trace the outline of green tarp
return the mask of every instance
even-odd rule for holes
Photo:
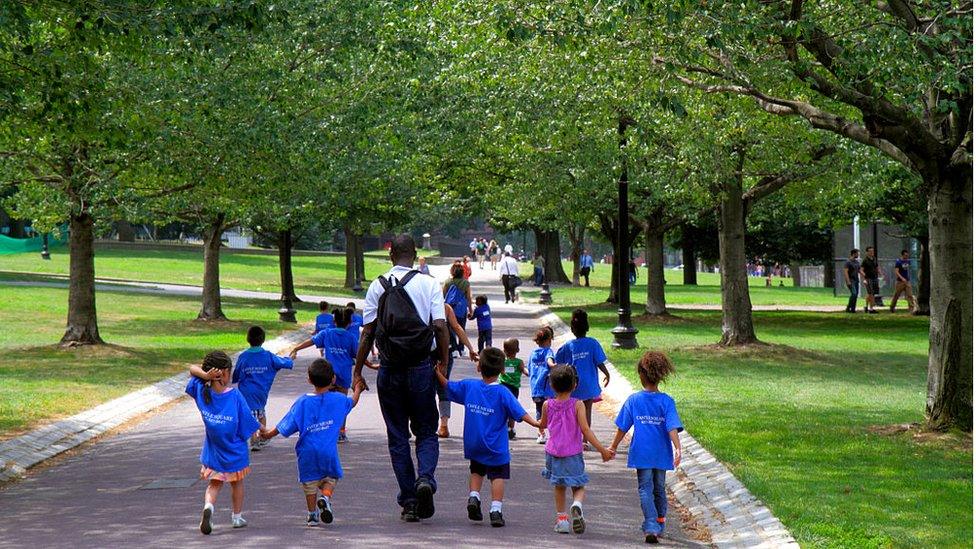
[[[30,238],[11,238],[4,235],[0,235],[0,254],[6,254],[32,252],[40,252],[43,246],[43,239],[40,235]],[[66,233],[60,232],[63,236],[59,238],[50,233],[48,241],[49,249],[66,244]]]

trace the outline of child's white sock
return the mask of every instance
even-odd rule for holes
[[[204,506],[204,509],[208,509],[212,511],[214,511],[214,507],[212,503],[207,502]]]
[[[479,499],[480,501],[480,493],[477,491],[472,491],[469,493],[469,497],[473,497]]]
[[[234,520],[242,518],[242,513],[232,513],[232,519],[234,519]]]
[[[578,507],[582,512],[582,502],[577,500],[574,500],[574,501],[572,504],[573,507]]]
[[[502,501],[494,500],[491,503],[490,512],[501,512],[502,510]]]

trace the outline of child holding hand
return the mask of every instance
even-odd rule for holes
[[[531,353],[529,361],[529,373],[531,396],[536,408],[536,420],[541,419],[543,405],[546,400],[554,396],[549,383],[549,371],[556,364],[551,346],[554,334],[552,328],[544,325],[535,335],[534,340],[538,347]],[[548,438],[544,430],[537,439],[538,444],[545,444]]]
[[[206,355],[201,366],[194,365],[190,367],[191,377],[185,389],[186,393],[194,399],[203,420],[205,429],[205,440],[200,456],[201,466],[200,477],[208,482],[205,494],[205,503],[200,524],[201,534],[209,535],[213,528],[212,518],[217,497],[224,483],[229,482],[231,486],[232,510],[232,528],[246,527],[247,523],[242,516],[244,494],[243,481],[250,471],[249,462],[248,439],[259,429],[260,424],[252,415],[248,404],[240,392],[231,386],[232,360],[222,351],[214,351]]]
[[[569,533],[571,528],[574,533],[581,534],[585,531],[582,504],[588,479],[584,465],[582,439],[586,440],[599,451],[604,462],[613,458],[612,452],[603,446],[590,429],[583,402],[571,396],[578,384],[576,371],[572,366],[560,364],[550,370],[549,377],[555,397],[547,400],[543,406],[540,430],[548,428],[550,433],[546,446],[546,465],[541,474],[554,488],[556,511],[556,522],[554,531],[558,533]],[[568,486],[572,490],[573,502],[568,516],[565,507],[566,490]]]
[[[366,384],[361,382],[355,387],[351,398],[332,390],[336,377],[331,364],[325,359],[317,358],[308,366],[308,380],[315,390],[298,398],[289,411],[271,431],[262,430],[261,438],[270,439],[279,434],[287,438],[295,433],[300,433],[295,449],[297,457],[299,477],[305,496],[308,515],[306,521],[307,526],[317,526],[320,520],[327,524],[332,523],[334,517],[331,499],[338,480],[343,476],[337,444],[341,426],[349,413],[357,404]]]
[[[233,374],[232,381],[237,384],[238,389],[247,403],[252,414],[262,427],[266,426],[265,408],[272,385],[279,370],[293,368],[293,362],[292,358],[280,357],[262,347],[266,337],[265,332],[260,326],[251,326],[247,333],[247,340],[250,347],[239,354]],[[255,436],[251,442],[251,450],[258,451],[267,445],[264,441]]]
[[[503,346],[505,355],[504,368],[504,372],[498,377],[501,384],[511,391],[517,401],[520,392],[521,376],[529,374],[523,361],[517,357],[520,350],[519,341],[517,338],[510,338],[504,341]],[[515,440],[516,436],[514,419],[510,419],[508,423],[508,436],[510,440]]]
[[[636,367],[644,389],[630,396],[621,409],[616,420],[617,432],[609,450],[615,452],[627,432],[633,427],[634,433],[631,441],[627,467],[637,469],[638,492],[644,517],[642,528],[646,543],[658,543],[658,537],[663,533],[667,508],[667,497],[665,489],[666,471],[677,467],[681,460],[681,447],[678,433],[683,430],[673,398],[659,390],[658,385],[674,372],[674,366],[665,354],[649,350],[642,357]]]
[[[439,383],[446,388],[447,399],[465,406],[464,431],[464,457],[470,461],[469,494],[467,508],[469,520],[483,521],[480,496],[484,478],[488,477],[491,487],[492,500],[489,515],[491,527],[505,527],[502,509],[505,480],[510,478],[510,457],[508,439],[505,434],[507,420],[524,421],[536,427],[540,426],[524,409],[512,393],[497,382],[504,369],[506,356],[498,349],[489,346],[481,353],[477,367],[483,379],[468,379],[457,381],[449,381],[442,371],[447,365],[440,365],[435,370]]]

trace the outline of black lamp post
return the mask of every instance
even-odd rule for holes
[[[42,237],[42,243],[41,258],[44,260],[50,260],[49,246],[48,239],[48,233],[44,233]]]
[[[626,244],[629,231],[628,187],[628,176],[626,158],[621,153],[621,173],[618,183],[618,215],[616,244],[614,252],[614,259],[617,273],[618,323],[611,331],[614,336],[613,348],[633,349],[638,347],[636,336],[639,331],[633,327],[631,320],[631,312],[629,274],[628,264],[629,260],[628,248]],[[621,114],[618,124],[618,134],[621,150],[626,144],[625,133],[628,125],[632,124],[633,120],[625,115]]]

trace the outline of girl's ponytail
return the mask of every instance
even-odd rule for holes
[[[212,351],[205,356],[201,367],[204,372],[208,372],[213,369],[223,370],[232,368],[232,362],[229,356],[222,351]],[[209,380],[205,385],[203,392],[203,400],[207,405],[212,404],[211,383]]]

